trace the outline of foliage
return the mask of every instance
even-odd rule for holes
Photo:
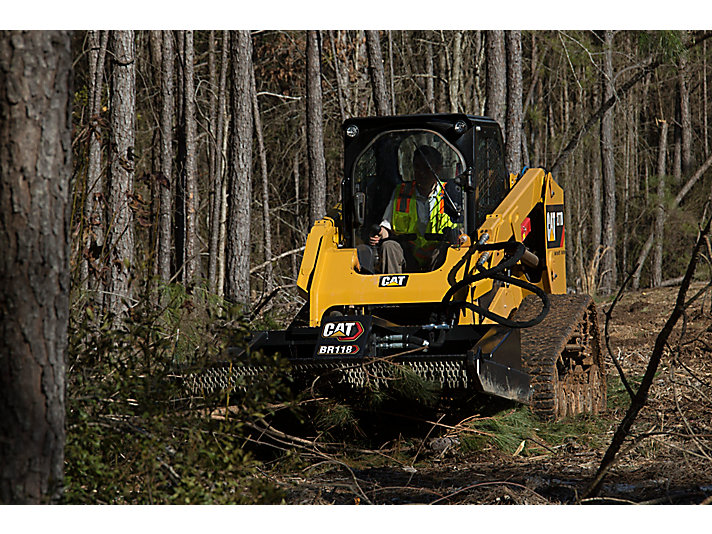
[[[239,504],[281,502],[282,496],[278,488],[254,476],[258,462],[243,448],[249,421],[264,417],[268,413],[267,402],[288,395],[275,373],[242,394],[232,391],[231,408],[238,416],[215,418],[215,408],[229,401],[224,394],[197,403],[188,401],[176,376],[183,366],[199,367],[219,355],[226,328],[240,336],[246,325],[238,318],[230,318],[226,305],[202,290],[188,295],[180,285],[157,288],[158,296],[148,291],[131,310],[130,316],[117,328],[111,328],[112,317],[95,315],[91,307],[74,306],[71,314],[67,394],[66,503],[235,503]],[[162,307],[151,302],[166,302]]]

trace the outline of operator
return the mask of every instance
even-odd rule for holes
[[[371,246],[381,245],[381,273],[396,273],[434,270],[443,258],[449,242],[445,241],[440,242],[425,240],[424,233],[440,234],[447,232],[459,232],[449,216],[445,211],[446,194],[444,190],[444,183],[438,178],[442,173],[442,156],[438,150],[426,145],[420,145],[413,153],[413,181],[399,184],[395,189],[383,216],[379,231],[368,239]],[[401,234],[415,234],[416,238],[402,244],[394,238]]]

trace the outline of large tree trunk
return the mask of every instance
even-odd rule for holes
[[[385,78],[384,68],[380,43],[379,32],[375,30],[366,30],[366,39],[368,59],[368,69],[373,92],[373,96],[376,109],[376,114],[380,116],[388,115],[391,110],[391,105]]]
[[[601,136],[600,145],[602,164],[603,192],[603,227],[602,244],[604,248],[602,261],[601,290],[603,294],[609,294],[617,285],[616,256],[616,188],[614,142],[614,125],[613,112],[610,108],[603,115],[601,119]],[[604,62],[601,80],[603,87],[603,102],[614,96],[614,89],[613,82],[614,78],[612,57],[613,51],[613,31],[608,30],[604,32]]]
[[[310,225],[324,216],[326,212],[326,167],[324,153],[323,130],[323,116],[319,36],[317,31],[307,31],[307,100],[306,104],[307,140],[307,151],[309,166],[309,221]]]
[[[133,213],[130,207],[133,193],[135,130],[135,72],[134,31],[112,31],[110,42],[112,58],[110,117],[110,154],[107,221],[110,271],[105,304],[107,310],[115,316],[114,324],[117,325],[127,308],[127,302],[131,297],[130,275],[134,260],[134,246]]]
[[[109,31],[90,31],[89,72],[89,139],[84,219],[87,237],[82,254],[80,277],[82,286],[89,291],[97,291],[102,289],[102,283],[99,273],[102,251],[104,243],[103,191],[104,185],[101,154],[102,140],[102,132],[100,119],[105,60]]]
[[[193,31],[185,31],[184,36],[184,93],[185,149],[184,181],[185,189],[185,259],[184,284],[188,287],[193,285],[195,278],[200,276],[200,262],[197,229],[198,190],[197,185],[195,100],[194,79],[194,60]]]
[[[452,50],[452,63],[448,86],[449,92],[450,110],[453,114],[461,111],[460,100],[462,72],[462,63],[463,31],[458,30],[454,32]]]
[[[175,113],[174,74],[174,62],[175,58],[173,37],[172,32],[163,30],[162,35],[162,65],[161,88],[161,114],[160,118],[161,130],[161,178],[159,182],[159,196],[158,265],[158,276],[166,284],[171,278],[171,242],[172,184],[174,184],[173,171],[173,121]]]
[[[218,285],[219,261],[221,257],[219,251],[222,205],[223,205],[224,165],[225,159],[223,147],[226,107],[226,88],[229,46],[229,31],[223,31],[221,62],[217,101],[217,112],[215,133],[216,137],[216,152],[214,160],[213,179],[211,190],[215,200],[211,205],[209,250],[209,261],[208,278],[211,289],[217,293],[222,292],[222,285]]]
[[[486,54],[486,92],[485,115],[497,121],[503,128],[505,124],[505,110],[507,94],[506,81],[506,60],[504,31],[500,30],[489,30],[485,32]],[[506,131],[503,132],[506,142]]]
[[[55,501],[60,498],[63,478],[65,432],[64,423],[65,356],[67,343],[69,276],[69,205],[71,166],[71,78],[72,58],[70,37],[67,32],[30,31],[5,31],[0,34],[0,252],[0,436],[0,503],[33,504]]]
[[[250,229],[252,190],[251,185],[252,141],[253,127],[251,101],[252,46],[250,32],[245,30],[233,32],[230,40],[231,56],[231,80],[232,134],[230,140],[230,152],[228,169],[229,177],[226,243],[226,265],[225,296],[233,302],[247,305],[250,300]]]
[[[507,60],[507,78],[508,84],[506,114],[506,166],[509,172],[518,173],[522,167],[522,140],[523,106],[522,54],[521,31],[505,31]]]

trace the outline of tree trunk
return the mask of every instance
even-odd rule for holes
[[[219,250],[222,206],[223,206],[223,173],[225,159],[223,145],[224,137],[226,106],[226,90],[229,44],[229,32],[225,30],[223,34],[220,75],[218,90],[217,105],[216,134],[216,152],[214,160],[213,181],[211,188],[214,195],[214,202],[211,208],[209,250],[209,267],[208,278],[211,289],[217,293],[221,292],[222,286],[218,282],[219,261],[221,257]]]
[[[324,154],[322,93],[319,36],[317,31],[307,31],[307,100],[306,104],[307,126],[307,151],[309,167],[309,221],[310,225],[324,216],[326,212],[326,166]]]
[[[89,141],[85,203],[84,208],[84,220],[87,236],[85,248],[82,252],[80,279],[83,287],[90,291],[100,291],[103,285],[99,274],[100,270],[101,255],[104,244],[104,221],[102,200],[103,196],[104,183],[102,172],[101,150],[102,146],[102,133],[100,121],[105,59],[109,31],[90,31],[90,49],[89,58],[90,62],[89,77],[90,88],[89,95]]]
[[[522,52],[521,31],[505,31],[507,59],[507,84],[506,129],[507,133],[505,150],[506,156],[506,167],[510,173],[518,173],[522,168],[522,137],[523,111]]]
[[[193,31],[186,31],[184,35],[184,97],[185,137],[185,163],[184,170],[186,231],[184,284],[188,287],[193,285],[196,278],[200,276],[200,253],[197,233],[198,229],[197,223],[198,193],[197,186],[196,139],[194,72],[194,60]]]
[[[250,32],[246,30],[232,32],[230,41],[231,57],[231,81],[232,127],[228,170],[229,176],[226,240],[226,259],[225,294],[229,300],[247,306],[250,301],[250,231],[252,190],[251,185],[252,143],[253,125],[251,105],[251,96],[252,45]]]
[[[692,156],[692,122],[690,108],[690,95],[688,83],[689,77],[688,52],[683,52],[679,59],[678,78],[680,98],[680,125],[681,147],[681,169],[683,175],[687,175],[690,171],[693,165]],[[686,36],[683,36],[683,44],[687,41]]]
[[[108,209],[108,235],[110,272],[105,303],[107,311],[114,314],[114,327],[118,325],[127,308],[128,301],[131,297],[131,269],[134,264],[134,242],[133,213],[130,207],[133,193],[135,130],[135,74],[134,31],[112,31],[110,42],[112,59],[110,117],[110,151]]]
[[[486,92],[485,115],[497,121],[501,127],[505,127],[505,110],[507,94],[506,81],[506,60],[504,31],[500,30],[489,30],[485,32],[486,52]],[[504,129],[503,134],[506,143],[507,132]]]
[[[71,164],[71,80],[72,56],[70,35],[66,32],[32,31],[3,31],[0,35],[0,252],[0,422],[0,504],[35,504],[59,501],[62,489],[65,439],[65,359],[69,310],[69,207]]]
[[[449,79],[449,91],[450,111],[453,113],[461,112],[459,99],[462,74],[462,45],[463,31],[458,30],[454,32],[453,41],[452,64]]]
[[[376,115],[383,116],[390,114],[391,105],[385,78],[384,68],[380,43],[379,32],[375,30],[365,30],[368,59],[368,68],[373,94],[374,102],[376,109]]]
[[[261,176],[262,214],[264,257],[264,261],[266,262],[264,291],[265,295],[269,294],[273,287],[272,249],[271,238],[271,222],[269,198],[269,179],[266,152],[264,143],[261,118],[256,88],[256,83],[253,69],[251,72],[252,100],[252,106],[254,117],[254,127],[257,139]]]
[[[426,45],[426,54],[425,58],[426,70],[426,105],[428,110],[432,113],[434,113],[436,109],[435,103],[434,82],[435,75],[434,71],[433,50],[433,46],[432,41],[428,38]]]
[[[610,109],[603,114],[601,121],[601,135],[600,146],[602,163],[603,197],[604,208],[602,224],[603,228],[602,243],[604,249],[602,261],[601,290],[603,294],[609,294],[617,285],[616,258],[616,188],[614,142],[614,132],[613,111]],[[604,41],[604,63],[601,78],[603,89],[603,102],[614,96],[614,89],[613,82],[614,78],[612,57],[613,51],[613,31],[606,30],[603,37]]]
[[[172,184],[174,184],[173,171],[173,120],[175,113],[174,74],[174,64],[175,58],[173,37],[172,32],[163,30],[162,35],[161,118],[161,177],[159,181],[160,192],[159,196],[158,265],[158,275],[165,284],[171,279],[171,240]]]
[[[654,249],[652,271],[652,287],[659,287],[662,282],[662,267],[665,213],[665,183],[668,124],[665,120],[660,120],[661,126],[658,157],[657,174],[658,183],[657,188],[657,203],[655,211],[654,234]]]

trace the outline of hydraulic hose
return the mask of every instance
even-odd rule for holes
[[[550,302],[546,293],[539,287],[526,281],[508,275],[502,272],[513,267],[524,255],[527,249],[522,243],[514,241],[509,242],[476,245],[478,251],[504,250],[512,255],[490,269],[482,270],[476,274],[467,276],[449,288],[441,301],[454,309],[467,308],[497,323],[510,328],[528,328],[541,322],[547,314],[550,308]],[[541,311],[535,318],[525,321],[515,321],[492,312],[485,308],[465,301],[451,301],[455,294],[461,289],[479,281],[488,278],[520,287],[533,293],[542,301],[543,306]]]

